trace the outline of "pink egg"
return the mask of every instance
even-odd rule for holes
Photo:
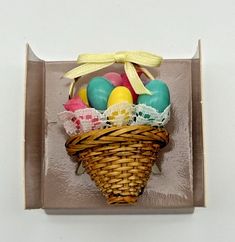
[[[68,111],[72,111],[73,112],[79,109],[83,109],[88,107],[83,103],[83,102],[80,97],[75,97],[71,99],[70,99],[64,104],[64,108]]]
[[[115,86],[120,86],[122,83],[122,78],[120,74],[115,72],[108,72],[110,73],[106,73],[103,77],[109,81]]]
[[[132,95],[133,101],[133,103],[136,103],[138,96],[135,92],[132,86],[131,85],[129,80],[126,74],[124,72],[122,75],[121,73],[122,79],[122,86],[126,86],[124,87],[128,88]]]

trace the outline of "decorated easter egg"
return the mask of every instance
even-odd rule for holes
[[[91,106],[98,110],[104,110],[107,108],[107,104],[109,96],[114,87],[110,82],[103,77],[95,77],[91,79],[87,87],[87,95],[89,103]]]
[[[127,88],[128,88],[131,93],[133,99],[133,103],[136,103],[138,96],[135,92],[132,86],[131,85],[131,84],[126,74],[124,72],[122,75],[121,73],[122,79],[122,86],[126,87]]]
[[[124,102],[131,104],[133,103],[133,101],[131,93],[128,88],[127,88],[123,86],[117,86],[119,87],[115,87],[111,93],[108,100],[108,107],[112,106],[112,105]]]
[[[87,107],[83,102],[80,97],[75,97],[70,99],[64,104],[64,108],[68,111],[72,111],[73,112],[77,110],[87,108]]]
[[[163,81],[159,80],[153,80],[146,84],[146,88],[153,94],[151,95],[144,94],[140,95],[139,96],[137,102],[139,104],[144,104],[148,106],[150,106],[154,108],[159,112],[163,112],[165,109],[170,103],[170,95],[168,87]]]
[[[120,74],[115,72],[108,72],[110,73],[106,73],[103,77],[109,81],[115,86],[120,86],[122,83],[122,78]]]
[[[84,85],[80,87],[77,94],[86,105],[89,106],[89,104],[87,96],[87,85]]]

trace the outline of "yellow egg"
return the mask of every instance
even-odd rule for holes
[[[128,88],[127,88],[123,86],[119,86],[115,88],[114,88],[109,97],[108,101],[108,105],[107,116],[111,124],[120,126],[128,124],[132,117],[132,112],[133,106],[132,108],[133,100],[132,95]]]
[[[127,88],[123,86],[119,86],[115,88],[114,88],[109,97],[108,102],[108,107],[112,106],[112,105],[124,102],[131,104],[133,104],[133,99],[131,93],[128,88]]]
[[[89,104],[87,96],[87,86],[85,85],[81,87],[79,88],[81,89],[79,89],[77,94],[88,107],[89,107]]]

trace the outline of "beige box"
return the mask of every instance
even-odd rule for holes
[[[103,197],[87,174],[75,175],[76,164],[72,162],[65,149],[64,144],[67,138],[62,126],[58,119],[57,113],[64,110],[62,105],[67,99],[70,80],[62,78],[64,73],[76,66],[76,61],[45,61],[38,58],[28,45],[27,50],[25,121],[25,205],[26,209],[44,208],[47,213],[54,214],[118,214],[123,213],[127,214],[182,213],[192,213],[195,207],[205,207],[204,160],[202,111],[201,76],[201,50],[199,41],[197,52],[192,59],[166,59],[159,68],[149,70],[155,75],[164,80],[170,87],[172,107],[172,116],[167,128],[170,134],[170,143],[161,152],[160,159],[162,163],[162,174],[152,174],[143,194],[135,205],[108,205]],[[106,69],[87,76],[81,80],[83,83],[88,81],[92,76],[102,74],[110,70],[122,72],[122,66],[117,64]]]

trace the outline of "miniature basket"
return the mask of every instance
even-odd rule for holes
[[[94,130],[87,133],[70,137],[66,143],[66,147],[68,154],[73,156],[76,155],[79,161],[81,161],[86,171],[95,182],[97,186],[106,198],[109,204],[132,203],[136,202],[138,196],[142,193],[151,173],[153,163],[156,161],[159,150],[165,146],[169,140],[169,135],[165,128],[160,128],[144,125],[135,125],[131,126],[114,127],[98,130]]]
[[[137,124],[127,125],[123,124],[122,126],[115,125],[110,127],[106,127],[89,131],[85,133],[74,134],[68,139],[65,145],[69,156],[76,156],[78,163],[82,163],[86,171],[106,198],[109,204],[134,203],[143,191],[151,173],[153,165],[157,158],[158,152],[169,142],[169,135],[165,128],[148,125]],[[146,89],[137,74],[137,69],[145,74],[147,78],[153,80],[154,78],[148,70],[142,66],[154,67],[160,65],[162,58],[146,52],[118,52],[113,54],[87,54],[83,55],[78,58],[78,64],[83,64],[78,67],[68,72],[65,76],[74,80],[71,84],[69,92],[69,100],[74,96],[74,88],[80,77],[111,65],[115,63],[122,63],[130,81],[138,91],[137,93],[149,93],[149,90]]]

